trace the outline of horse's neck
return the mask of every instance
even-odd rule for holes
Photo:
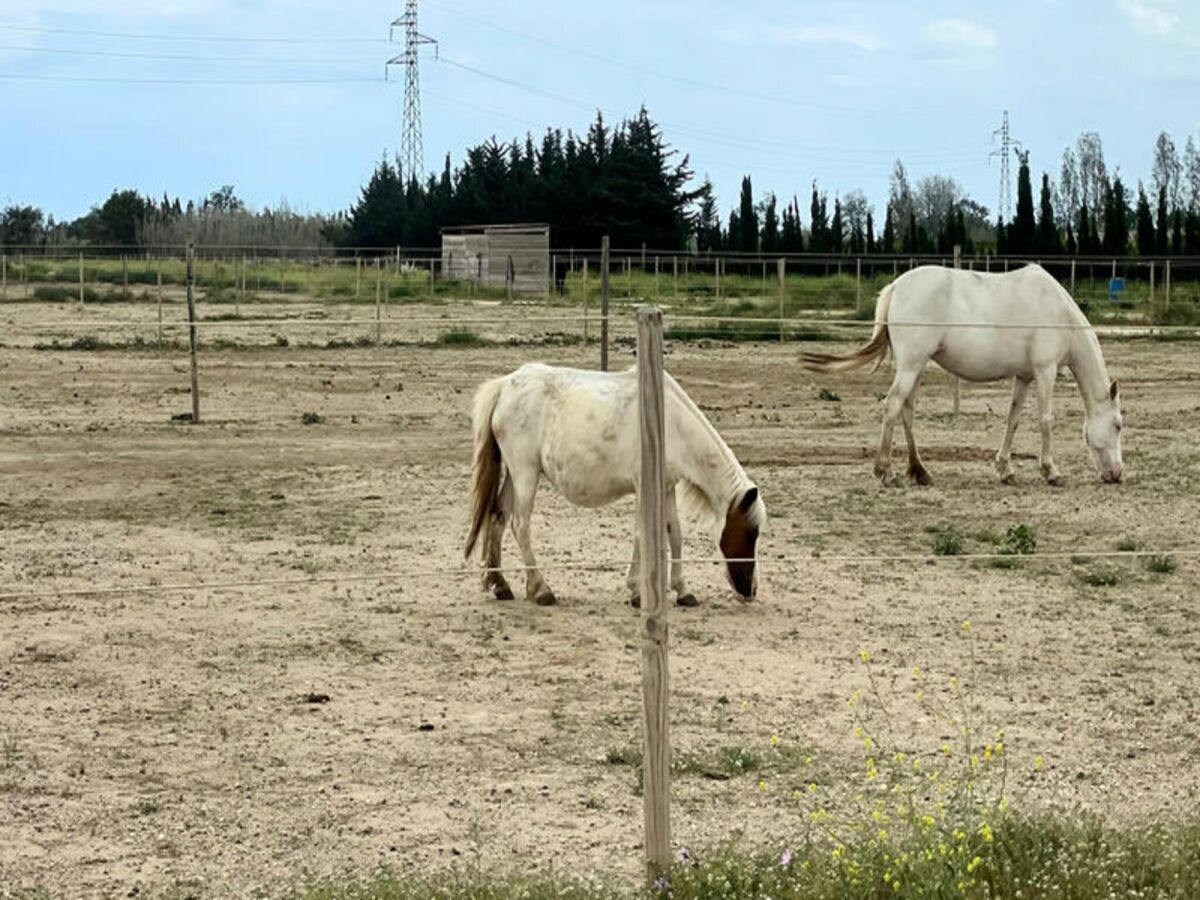
[[[1090,413],[1094,406],[1104,400],[1109,390],[1109,381],[1106,367],[1097,338],[1090,329],[1080,329],[1073,332],[1073,337],[1069,367],[1073,374],[1085,406],[1085,410]]]
[[[740,493],[748,479],[733,453],[704,415],[680,388],[679,393],[683,414],[680,418],[681,433],[675,447],[680,474],[704,495],[714,514],[724,516],[732,500]]]

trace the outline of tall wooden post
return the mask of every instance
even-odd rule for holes
[[[672,257],[672,284],[673,292],[672,296],[677,299],[678,295],[678,256],[674,255]]]
[[[85,289],[84,262],[83,253],[80,252],[78,261],[79,277],[79,302],[81,309],[83,306]]]
[[[718,300],[721,296],[721,257],[715,257],[715,295]]]
[[[855,305],[856,314],[860,311],[862,298],[862,262],[861,257],[856,257],[856,307]]]
[[[660,270],[660,262],[658,254],[654,255],[654,296],[657,301],[660,297],[660,284],[659,280]]]
[[[651,879],[670,866],[670,775],[668,629],[665,501],[663,331],[662,311],[657,307],[641,307],[638,312],[637,358],[641,460],[638,499],[638,533],[641,572],[643,729],[645,744],[643,756],[644,787],[643,796],[646,862]]]
[[[356,301],[360,298],[361,286],[361,278],[362,262],[361,258],[356,253],[355,262],[355,297]]]
[[[632,267],[631,258],[627,256],[625,260],[626,288],[626,298],[632,298]]]
[[[430,299],[432,300],[436,299],[435,276],[436,257],[431,257],[429,267],[429,289]]]
[[[952,386],[953,400],[953,413],[956,417],[960,412],[961,393],[961,380],[952,374],[950,377]],[[962,253],[962,248],[960,244],[955,244],[953,248],[953,266],[955,270],[961,269]]]
[[[779,339],[781,343],[784,341],[784,315],[786,283],[786,258],[780,257],[777,261],[778,291],[779,309]]]
[[[1164,309],[1169,311],[1170,305],[1171,277],[1171,260],[1167,259],[1164,263]]]
[[[588,335],[588,258],[585,256],[582,263],[582,297],[583,319],[583,338],[585,349],[589,338]]]
[[[1075,296],[1076,284],[1076,259],[1072,257],[1070,272],[1070,293],[1073,298]]]
[[[186,270],[186,298],[189,328],[190,372],[191,378],[192,424],[200,424],[200,400],[198,378],[197,345],[198,341],[194,293],[194,246],[193,241],[189,239],[187,243]]]
[[[601,253],[601,324],[600,349],[601,371],[608,371],[608,355],[610,280],[609,276],[610,260],[610,240],[609,235],[602,236]]]
[[[1153,260],[1149,260],[1149,303],[1152,309],[1155,299],[1155,264]]]
[[[641,245],[641,251],[640,266],[644,274],[645,271],[646,263],[647,255],[646,257],[647,250],[647,246],[644,240]]]
[[[376,279],[375,298],[376,328],[375,343],[377,347],[381,344],[381,332],[382,280],[382,260],[376,257]]]
[[[7,274],[7,254],[0,254],[0,301],[7,299],[7,285],[8,281]]]
[[[556,281],[557,267],[557,255],[552,253],[551,257],[546,306],[549,307],[554,290]]]

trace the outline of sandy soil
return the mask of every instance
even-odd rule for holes
[[[642,821],[633,768],[608,759],[639,740],[640,691],[637,613],[624,604],[623,571],[549,571],[559,607],[488,601],[470,576],[330,581],[263,587],[56,597],[50,589],[359,575],[459,566],[465,529],[470,397],[477,382],[531,359],[594,366],[595,347],[408,348],[208,350],[202,357],[203,426],[171,422],[189,408],[187,359],[177,352],[31,352],[6,335],[0,353],[0,591],[39,594],[0,603],[0,887],[40,885],[72,897],[176,886],[206,894],[277,892],[306,873],[463,861],[636,872]],[[708,413],[762,488],[771,516],[760,599],[749,606],[732,600],[716,567],[691,569],[701,608],[672,613],[673,743],[680,754],[746,749],[772,761],[771,736],[789,753],[757,773],[717,780],[690,772],[675,779],[675,840],[707,846],[732,837],[783,844],[800,833],[806,806],[791,793],[815,776],[832,795],[862,761],[850,731],[845,697],[867,684],[857,653],[866,647],[910,752],[936,751],[947,735],[911,701],[910,668],[920,666],[938,687],[954,674],[977,693],[986,726],[1006,729],[1014,804],[1079,804],[1118,817],[1185,813],[1200,786],[1195,672],[1200,661],[1197,560],[1181,556],[1173,574],[1151,573],[1141,561],[1034,560],[1012,570],[959,560],[898,564],[835,562],[812,554],[929,553],[939,528],[956,527],[975,552],[1018,523],[1036,529],[1039,551],[1111,550],[1127,539],[1149,548],[1196,547],[1200,345],[1106,341],[1110,370],[1124,382],[1127,483],[1115,489],[1095,480],[1079,435],[1082,407],[1069,382],[1060,384],[1056,446],[1069,486],[1051,490],[1037,479],[1031,410],[1018,437],[1018,486],[998,485],[988,460],[1001,436],[1006,388],[968,385],[955,420],[944,375],[928,373],[916,424],[935,486],[880,488],[869,475],[885,373],[815,380],[796,365],[798,346],[671,346],[668,366]],[[544,491],[534,533],[545,563],[625,559],[630,541],[631,502],[597,512],[576,511]],[[5,321],[68,315],[66,308],[23,305]],[[714,553],[705,537],[689,535],[688,556]],[[974,665],[960,622],[973,621]],[[840,403],[818,400],[821,386],[837,391]],[[126,317],[111,307],[86,315]]]

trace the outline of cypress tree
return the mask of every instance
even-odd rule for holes
[[[1048,174],[1043,173],[1040,201],[1039,219],[1037,225],[1037,247],[1040,252],[1050,254],[1056,254],[1061,252],[1060,238],[1055,220]]]
[[[734,251],[741,249],[742,241],[742,229],[740,219],[737,210],[731,210],[729,219],[729,223],[725,245],[726,249]]]
[[[1067,227],[1066,254],[1073,256],[1078,254],[1078,247],[1072,226],[1068,223]]]
[[[778,251],[780,244],[779,226],[775,196],[773,193],[768,195],[764,216],[761,237],[761,249],[763,253],[774,253]]]
[[[1183,215],[1181,210],[1177,208],[1174,212],[1172,236],[1170,251],[1171,255],[1180,255],[1183,251]]]
[[[740,239],[734,248],[749,253],[757,252],[759,232],[757,214],[754,207],[750,175],[745,175],[742,181],[739,214],[739,231]]]
[[[872,255],[876,253],[876,241],[874,231],[873,215],[871,210],[868,210],[866,220],[866,253]]]
[[[1170,249],[1169,241],[1170,237],[1170,223],[1168,215],[1167,192],[1167,185],[1162,185],[1159,190],[1158,195],[1157,211],[1155,227],[1155,253],[1159,255],[1166,255]]]
[[[1152,255],[1155,251],[1155,229],[1148,199],[1140,182],[1138,188],[1138,198],[1136,206],[1136,231],[1137,251],[1138,255]]]
[[[843,219],[841,209],[840,198],[835,197],[834,214],[829,227],[829,249],[838,255],[842,254],[844,246],[844,230]]]
[[[910,211],[908,227],[904,236],[902,252],[911,253],[918,253],[920,248],[915,213]]]
[[[1102,248],[1104,253],[1117,256],[1127,255],[1129,248],[1129,210],[1124,185],[1118,175],[1105,187],[1104,198],[1104,212],[1105,218]]]
[[[812,195],[810,207],[810,231],[809,248],[812,253],[828,251],[828,225],[825,200],[819,194],[815,180],[812,189]]]
[[[886,207],[884,228],[880,245],[880,252],[887,254],[893,254],[896,250],[895,228],[892,204],[889,202]]]
[[[1017,202],[1014,220],[1010,228],[1010,250],[1016,253],[1027,254],[1036,251],[1036,232],[1029,165],[1029,153],[1019,153],[1020,165],[1018,175]]]
[[[1008,229],[1002,217],[998,215],[995,228],[995,235],[996,251],[997,255],[1005,255],[1009,252],[1008,247]]]

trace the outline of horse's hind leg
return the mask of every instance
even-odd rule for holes
[[[484,564],[486,568],[483,578],[483,590],[492,592],[496,600],[512,600],[514,596],[511,588],[500,570],[501,562],[501,550],[504,531],[513,507],[513,488],[511,478],[506,475],[501,490],[498,508],[491,520],[487,523],[484,535]]]
[[[901,365],[898,359],[894,380],[886,398],[880,443],[875,463],[874,472],[877,477],[886,484],[891,481],[891,451],[893,430],[897,420],[901,418],[904,405],[915,387],[919,377],[920,367],[913,368]]]
[[[540,605],[553,605],[557,600],[537,568],[531,540],[531,519],[540,473],[537,469],[531,469],[520,475],[510,469],[513,491],[512,527],[526,570],[526,597]]]
[[[932,479],[922,463],[915,441],[913,430],[913,424],[918,384],[914,385],[902,407],[901,415],[909,453],[909,459],[907,473],[909,479],[920,485],[925,486],[932,484]]]
[[[1015,484],[1015,473],[1011,461],[1011,450],[1021,411],[1024,405],[1030,382],[1019,378],[1014,378],[1011,402],[1008,416],[1006,432],[1002,445],[995,459],[996,468],[1003,484]]]
[[[1051,454],[1052,427],[1053,423],[1052,398],[1058,366],[1052,365],[1035,371],[1035,376],[1041,431],[1041,439],[1040,470],[1047,483],[1052,486],[1060,486],[1066,482],[1057,469]]]

